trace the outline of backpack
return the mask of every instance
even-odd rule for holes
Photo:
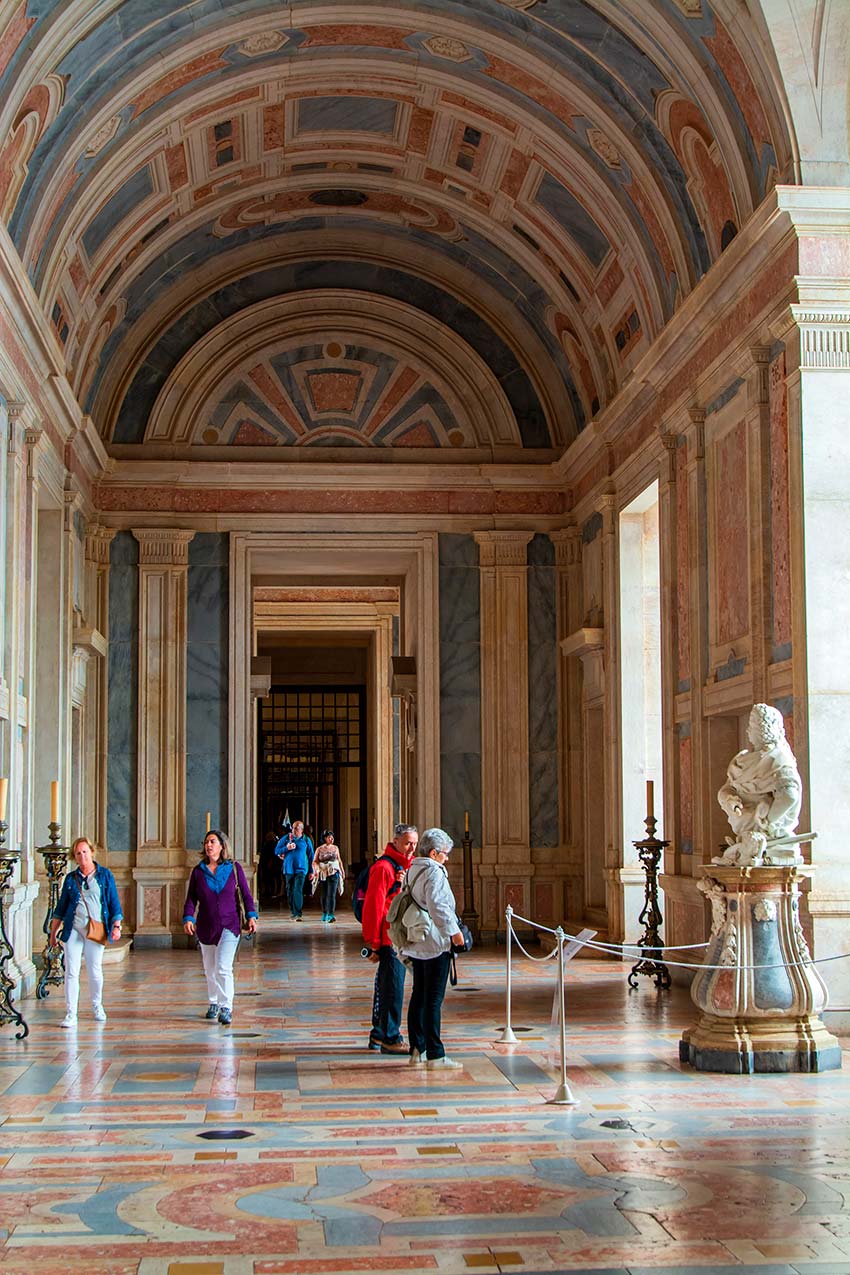
[[[389,936],[394,947],[400,951],[404,948],[423,941],[432,931],[432,919],[427,909],[417,902],[409,884],[406,882],[392,900],[387,915]]]
[[[368,864],[357,874],[351,896],[351,904],[356,920],[361,924],[364,902],[368,887],[369,874],[373,865],[383,859],[390,859],[388,855],[380,855],[372,864]],[[389,860],[392,864],[395,870],[398,865]]]

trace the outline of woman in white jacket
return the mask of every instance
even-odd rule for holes
[[[416,855],[407,872],[407,883],[414,901],[430,913],[431,925],[423,939],[403,947],[402,955],[411,960],[413,972],[413,989],[408,1010],[408,1033],[411,1065],[425,1065],[430,1069],[459,1069],[463,1065],[446,1057],[440,1035],[442,1006],[450,967],[452,946],[464,948],[463,936],[458,927],[455,898],[450,887],[445,864],[453,847],[452,839],[440,827],[425,830],[419,841]]]

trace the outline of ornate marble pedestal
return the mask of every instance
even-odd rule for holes
[[[827,1001],[826,988],[811,960],[799,918],[799,879],[812,871],[795,865],[779,867],[708,865],[698,888],[707,895],[712,907],[712,932],[704,964],[723,968],[697,971],[690,994],[701,1013],[696,1026],[683,1033],[679,1057],[699,1070],[743,1074],[758,1072],[813,1072],[841,1068],[840,1043],[826,1030],[818,1015]]]

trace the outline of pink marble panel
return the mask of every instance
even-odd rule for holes
[[[502,114],[484,106],[479,102],[475,102],[470,99],[455,92],[446,91],[441,94],[440,100],[442,103],[459,107],[468,114],[489,120],[505,131],[513,135],[517,132],[517,124]],[[514,156],[518,153],[513,151]]]
[[[353,411],[362,382],[362,376],[356,373],[345,373],[332,371],[324,372],[317,371],[308,373],[307,382],[316,412],[330,411],[348,413]]]
[[[296,512],[405,513],[487,513],[561,515],[566,511],[566,493],[559,491],[495,491],[483,489],[414,491],[326,490],[303,491],[279,490],[258,490],[207,488],[130,487],[108,484],[100,487],[98,505],[103,512],[194,512],[243,513]]]
[[[226,66],[223,55],[227,49],[221,48],[212,50],[175,68],[160,78],[134,100],[133,118],[137,117],[156,102],[198,79],[225,70]]]
[[[408,131],[408,151],[423,155],[427,154],[434,122],[434,111],[417,105],[412,109]]]
[[[165,153],[166,166],[170,189],[174,191],[188,183],[188,167],[185,148],[182,142],[166,148]]]
[[[638,418],[633,426],[622,433],[613,448],[611,459],[616,467],[626,463],[644,443],[655,435],[659,418],[685,394],[692,390],[702,372],[724,353],[730,342],[730,334],[748,329],[753,321],[778,295],[786,290],[793,275],[797,273],[798,251],[795,241],[773,262],[773,268],[764,272],[750,291],[742,294],[724,313],[723,321],[716,324],[702,343],[697,345],[691,358],[683,362],[678,371],[667,380],[648,411]],[[608,471],[598,469],[586,472],[574,489],[577,500],[589,492]]]
[[[542,882],[534,884],[534,898],[533,919],[543,923],[551,922],[554,918],[554,894],[552,882]]]
[[[850,238],[835,236],[806,236],[800,240],[800,274],[833,277],[850,277]]]
[[[516,911],[522,913],[525,905],[524,901],[525,895],[524,885],[520,882],[506,883],[503,888],[503,899],[504,907],[510,906]]]
[[[757,152],[760,152],[762,144],[770,144],[771,136],[759,95],[747,65],[738,48],[715,11],[713,17],[713,34],[704,36],[704,42],[716,59],[735,95],[737,103],[745,118]]]
[[[715,640],[720,644],[731,643],[749,632],[749,580],[747,498],[747,459],[745,426],[742,420],[715,444],[714,523],[714,547],[715,565],[714,582]]]
[[[690,736],[686,736],[679,739],[679,831],[680,841],[692,844],[693,840],[693,783],[692,760],[692,742]]]
[[[678,680],[681,684],[689,679],[691,654],[690,637],[689,527],[688,460],[686,442],[682,441],[676,451],[676,506],[675,511],[676,543],[677,655]]]
[[[277,446],[278,439],[268,431],[247,420],[242,420],[232,440],[232,446]]]
[[[284,145],[285,137],[285,116],[283,104],[276,104],[264,107],[263,118],[263,151],[270,151],[279,149]]]
[[[162,925],[164,918],[164,887],[143,887],[143,911],[142,924],[147,925]]]
[[[788,462],[788,427],[787,394],[785,380],[785,357],[783,352],[770,364],[769,385],[770,450],[770,509],[772,560],[773,643],[778,646],[790,642],[792,637],[791,616],[790,539],[790,508]]]

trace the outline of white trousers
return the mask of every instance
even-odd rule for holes
[[[90,998],[93,1007],[102,1004],[103,979],[102,966],[104,951],[104,946],[85,937],[73,928],[64,944],[65,986],[66,1009],[68,1013],[76,1015],[79,1001],[81,960],[85,955],[85,961]]]
[[[222,1008],[232,1009],[234,992],[233,964],[240,937],[227,930],[223,930],[219,942],[215,945],[200,944],[207,987],[208,1000]]]

